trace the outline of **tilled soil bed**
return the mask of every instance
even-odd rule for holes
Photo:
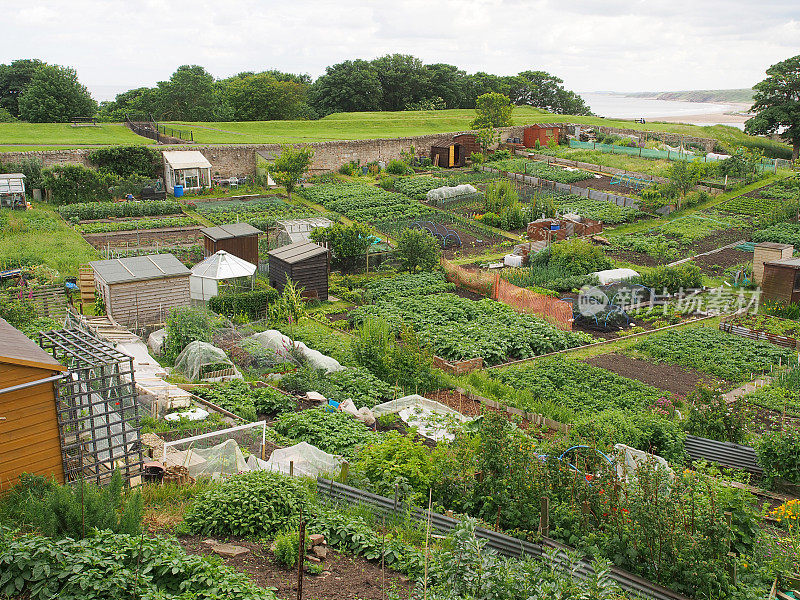
[[[728,268],[747,261],[749,256],[752,261],[752,256],[745,252],[732,248],[730,248],[713,254],[697,257],[691,261],[698,265],[704,273],[711,275],[720,275]]]
[[[320,575],[304,575],[303,586],[303,597],[318,600],[383,600],[391,589],[402,598],[409,598],[413,586],[406,577],[388,569],[383,574],[379,566],[359,557],[345,555],[329,549],[326,559],[320,565],[326,570]],[[269,549],[257,543],[233,538],[230,543],[247,548],[250,552],[234,558],[223,558],[225,566],[247,573],[251,580],[258,585],[267,588],[275,588],[279,598],[295,598],[297,593],[297,569],[288,570],[278,565]],[[213,555],[212,551],[200,542],[205,538],[198,536],[178,537],[179,544],[189,553],[199,555]],[[215,537],[219,541],[230,541]]]
[[[101,248],[107,245],[114,247],[126,247],[130,248],[148,246],[158,243],[159,245],[180,244],[197,244],[202,236],[200,231],[203,227],[199,225],[194,227],[184,227],[110,232],[104,233],[83,234],[84,239],[96,248]]]
[[[685,397],[696,389],[697,385],[702,382],[712,383],[713,379],[706,375],[692,369],[671,364],[659,363],[638,359],[615,353],[609,353],[586,359],[589,364],[599,367],[631,379],[635,379],[651,386],[671,392],[680,397]]]

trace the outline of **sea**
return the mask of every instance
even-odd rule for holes
[[[596,115],[611,118],[629,119],[642,118],[649,120],[656,120],[660,117],[688,117],[683,122],[700,125],[725,124],[743,129],[743,125],[723,113],[738,109],[738,105],[719,103],[675,101],[650,98],[629,97],[613,93],[591,92],[581,92],[580,95]],[[692,120],[692,116],[701,115],[718,115],[719,119],[699,121]]]

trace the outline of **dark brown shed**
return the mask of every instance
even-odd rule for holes
[[[54,477],[57,482],[64,483],[64,474],[55,398],[54,378],[68,369],[31,340],[0,317],[0,492],[7,490],[10,484],[15,483],[21,473],[30,473]]]
[[[258,236],[263,232],[248,223],[234,223],[201,229],[204,239],[204,249],[205,257],[210,256],[221,250],[225,251],[252,264],[258,266],[259,262]]]
[[[328,300],[328,279],[330,263],[329,250],[312,242],[305,241],[287,245],[269,252],[269,274],[270,284],[280,292],[289,278],[299,288],[304,288],[304,296],[324,300]]]
[[[795,303],[800,302],[800,258],[787,258],[763,263],[762,298],[787,303]]]
[[[443,138],[438,140],[431,146],[430,157],[434,165],[443,168],[451,168],[464,166],[466,159],[462,146],[451,139],[447,138]]]

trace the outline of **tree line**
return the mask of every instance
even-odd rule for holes
[[[581,97],[564,87],[561,79],[543,71],[527,70],[512,76],[502,76],[481,72],[470,74],[449,63],[425,64],[418,58],[402,54],[391,54],[371,60],[349,60],[327,67],[325,73],[313,81],[309,75],[277,71],[245,72],[219,80],[200,65],[182,65],[166,80],[153,87],[140,87],[118,94],[114,100],[97,104],[71,68],[47,64],[36,59],[22,59],[0,65],[0,121],[66,122],[75,117],[96,117],[100,120],[120,122],[128,115],[134,120],[154,119],[168,121],[242,121],[320,118],[338,112],[430,110],[475,108],[477,98],[488,93],[498,93],[509,97],[513,104],[532,106],[561,114],[589,115],[590,110]]]

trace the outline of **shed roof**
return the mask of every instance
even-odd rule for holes
[[[174,169],[201,168],[212,168],[211,164],[201,152],[196,151],[164,151],[163,155],[168,164]]]
[[[538,123],[527,126],[527,128],[536,128],[540,129],[555,128],[561,128],[566,125],[563,123]]]
[[[213,227],[203,228],[201,231],[204,235],[214,241],[218,241],[226,239],[231,239],[237,237],[255,235],[262,233],[259,229],[247,223],[233,223]]]
[[[793,246],[789,244],[785,244],[772,242],[763,242],[755,244],[755,247],[775,249],[782,250],[786,249],[793,248]]]
[[[26,177],[24,174],[20,173],[0,173],[0,179],[25,179]]]
[[[0,363],[20,365],[54,371],[66,371],[67,367],[58,362],[54,357],[42,349],[32,340],[0,317]]]
[[[791,258],[781,259],[775,261],[771,261],[765,262],[765,265],[783,266],[795,268],[800,268],[800,257],[795,258]]]
[[[163,278],[184,275],[188,276],[191,272],[173,254],[158,254],[116,259],[94,261],[90,263],[96,275],[109,284],[113,284]]]
[[[269,257],[278,259],[289,264],[295,264],[316,256],[323,255],[328,253],[327,249],[312,242],[296,242],[271,251],[269,253]]]

